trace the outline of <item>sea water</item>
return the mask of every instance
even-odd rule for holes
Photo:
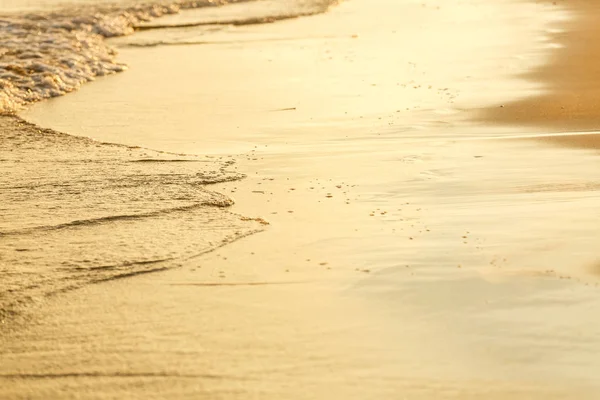
[[[345,288],[335,295],[352,298],[379,320],[369,327],[354,309],[340,310],[353,316],[340,325],[311,316],[303,324],[277,316],[288,323],[279,325],[271,314],[280,300],[255,294],[238,299],[235,292],[223,292],[223,299],[205,298],[207,311],[225,302],[245,314],[249,327],[213,315],[201,325],[181,306],[181,321],[155,303],[152,307],[187,344],[200,325],[218,338],[206,367],[226,372],[225,378],[206,383],[207,393],[229,395],[237,373],[250,369],[239,398],[265,390],[289,398],[302,398],[303,391],[284,389],[300,375],[305,388],[362,397],[393,398],[403,392],[422,398],[470,398],[516,393],[525,398],[549,390],[593,386],[593,369],[576,366],[594,364],[596,325],[590,326],[585,310],[598,305],[590,291],[574,291],[561,277],[593,280],[593,244],[597,239],[597,156],[589,152],[543,146],[533,139],[543,131],[474,126],[468,120],[472,108],[500,105],[509,98],[534,94],[545,88],[515,79],[515,74],[539,65],[546,55],[549,12],[541,6],[475,1],[459,3],[358,1],[344,3],[325,14],[307,2],[260,2],[190,10],[161,19],[136,21],[138,33],[96,43],[106,56],[96,68],[130,68],[69,94],[25,109],[19,115],[42,126],[98,140],[74,138],[37,128],[39,133],[56,135],[77,150],[73,169],[41,176],[78,176],[61,208],[68,208],[76,198],[78,220],[53,221],[72,214],[49,211],[28,214],[30,205],[10,213],[4,255],[34,278],[37,264],[60,282],[84,283],[178,265],[191,270],[208,263],[211,282],[234,285],[239,277],[260,277],[273,270],[282,281],[328,281]],[[285,333],[264,342],[284,352],[268,351],[265,365],[251,363],[253,352],[229,352],[254,334],[253,320],[260,321],[260,333],[276,328]],[[190,257],[264,227],[260,220],[250,221],[213,206],[229,204],[228,196],[240,198],[233,211],[270,221],[268,230],[199,260]],[[330,297],[315,298],[315,285],[306,285],[297,309],[314,301],[316,310],[328,308]],[[196,373],[197,353],[170,352],[168,362],[190,361],[181,373]],[[37,146],[20,146],[15,158],[49,161],[31,150]],[[180,305],[194,294],[179,287],[164,292]],[[567,331],[578,331],[584,345],[574,351]],[[269,383],[259,378],[274,366],[281,380]],[[319,14],[309,18],[260,25],[307,14]],[[12,129],[37,129],[11,119]],[[208,182],[228,197],[205,191]],[[36,224],[47,219],[52,229],[43,231]],[[36,100],[24,94],[17,107]],[[40,167],[34,168],[28,180],[37,181]],[[43,194],[33,182],[26,191]],[[17,280],[15,293],[28,293]],[[194,388],[182,383],[180,395]],[[125,334],[118,339],[129,345],[131,338]],[[26,365],[14,356],[10,365]],[[136,145],[170,152],[160,154]],[[568,303],[577,311],[562,312]],[[56,269],[55,258],[67,263]],[[213,158],[183,154],[213,154]]]

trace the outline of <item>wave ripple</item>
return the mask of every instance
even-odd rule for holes
[[[104,42],[104,38],[127,35],[133,32],[135,26],[161,16],[176,13],[182,9],[221,5],[241,0],[196,0],[138,4],[126,6],[109,5],[78,7],[73,7],[60,11],[32,13],[21,15],[0,15],[0,98],[0,113],[14,113],[27,104],[41,100],[62,95],[77,89],[80,85],[97,77],[124,71],[126,66],[116,61],[116,52]]]
[[[0,239],[0,319],[18,310],[22,304],[41,299],[48,295],[92,283],[175,267],[184,261],[261,229],[262,223],[230,213],[226,208],[234,203],[230,198],[207,189],[210,184],[240,179],[244,176],[230,170],[232,162],[230,158],[219,159],[162,153],[141,148],[101,143],[40,128],[14,117],[0,117]]]

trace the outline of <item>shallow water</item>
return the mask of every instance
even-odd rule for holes
[[[43,130],[8,115],[30,103],[72,92],[96,77],[123,71],[126,67],[115,59],[116,54],[105,42],[105,37],[128,35],[140,22],[185,9],[214,8],[225,1],[130,2],[108,3],[86,2],[69,4],[48,1],[23,4],[19,12],[12,12],[14,4],[0,4],[5,16],[0,23],[0,39],[4,37],[0,63],[0,112],[8,114],[2,120],[2,150],[1,169],[5,172],[0,196],[4,206],[1,218],[2,276],[0,310],[3,316],[15,313],[24,305],[42,301],[48,295],[95,282],[178,266],[185,260],[258,230],[261,224],[221,210],[234,202],[230,199],[205,189],[205,185],[242,178],[243,174],[235,172],[231,157],[205,158],[146,150],[137,146],[122,146],[69,136],[55,131]],[[296,15],[308,12],[324,12],[329,2],[297,2]],[[272,7],[263,7],[261,16],[273,15]],[[287,12],[293,13],[292,2],[288,2]],[[193,232],[201,232],[202,238],[197,238]]]
[[[551,45],[545,35],[564,14],[554,8],[510,2],[371,2],[355,0],[320,16],[260,26],[182,26],[212,18],[230,20],[259,13],[268,2],[192,11],[158,21],[178,28],[145,31],[110,41],[131,71],[97,81],[66,97],[42,103],[21,114],[29,120],[67,132],[108,141],[188,153],[236,154],[230,169],[246,172],[247,179],[217,184],[214,189],[237,199],[234,211],[270,221],[269,229],[194,260],[181,260],[183,269],[85,288],[48,302],[48,313],[38,313],[29,327],[7,335],[3,343],[7,355],[0,369],[7,395],[50,396],[66,389],[74,394],[108,398],[134,393],[146,397],[267,398],[416,398],[420,399],[597,398],[598,324],[588,318],[600,308],[597,293],[598,159],[597,152],[553,146],[535,138],[547,132],[473,125],[468,111],[544,90],[539,84],[523,82],[514,75],[543,62]],[[186,236],[173,229],[176,239]]]
[[[242,179],[242,175],[228,169],[232,160],[177,155],[124,146],[101,143],[41,129],[12,117],[4,117],[0,120],[2,157],[0,164],[3,184],[0,193],[2,212],[0,219],[0,249],[1,259],[0,316],[2,320],[20,314],[28,306],[43,304],[47,296],[89,284],[175,267],[186,260],[259,230],[260,223],[246,220],[225,210],[234,203],[230,198],[208,190],[206,186],[214,183]]]
[[[183,9],[202,9],[241,1],[237,0],[175,0],[136,2],[124,1],[116,3],[82,3],[61,7],[52,2],[48,3],[38,11],[26,13],[10,12],[11,8],[0,7],[0,12],[5,14],[0,23],[0,40],[4,44],[1,50],[2,62],[0,66],[0,113],[12,113],[24,106],[45,99],[60,96],[75,90],[82,84],[98,77],[124,71],[125,66],[115,61],[115,51],[106,45],[104,38],[131,34],[137,29],[157,29],[147,23],[160,16],[177,13]],[[291,0],[283,5],[275,3],[261,7],[261,11],[248,20],[241,20],[235,24],[258,24],[316,14],[325,12],[336,0]],[[201,23],[208,24],[224,23],[213,19]]]

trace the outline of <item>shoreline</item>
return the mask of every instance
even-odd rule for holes
[[[29,61],[30,57],[25,57],[8,60],[9,64],[5,69],[9,77],[4,81],[0,78],[0,84],[4,84],[3,90],[0,94],[0,127],[5,139],[3,145],[9,151],[21,151],[24,159],[29,159],[31,163],[39,160],[30,158],[40,158],[39,154],[34,154],[38,147],[48,147],[49,154],[55,150],[43,141],[54,142],[57,148],[56,153],[69,152],[67,148],[69,141],[84,149],[78,149],[84,154],[73,154],[74,159],[89,153],[90,161],[107,161],[94,159],[100,152],[96,151],[94,147],[114,148],[115,158],[121,150],[125,159],[135,154],[149,159],[140,160],[147,163],[153,161],[164,163],[196,161],[188,158],[202,158],[202,155],[196,154],[155,150],[142,146],[121,144],[116,141],[98,141],[85,135],[80,135],[62,130],[54,130],[42,124],[36,124],[26,120],[20,114],[36,104],[63,96],[68,94],[72,95],[95,80],[125,70],[126,66],[118,61],[118,57],[113,48],[107,40],[114,37],[124,37],[135,32],[135,28],[140,24],[175,15],[181,11],[187,11],[194,10],[200,13],[216,6],[242,6],[252,1],[240,0],[200,0],[198,1],[173,1],[169,3],[157,4],[148,3],[123,5],[106,3],[95,4],[89,3],[81,5],[81,9],[85,10],[83,17],[63,4],[46,4],[40,8],[19,12],[17,7],[11,11],[2,13],[7,19],[2,21],[4,29],[2,33],[21,35],[21,39],[27,38],[28,18],[37,18],[42,21],[47,21],[49,15],[62,22],[64,26],[59,25],[55,30],[54,25],[42,26],[41,32],[45,35],[50,34],[59,35],[56,39],[66,47],[61,49],[67,51],[67,56],[72,56],[71,51],[76,53],[82,49],[69,42],[73,33],[79,32],[82,36],[77,38],[76,42],[81,40],[86,51],[82,52],[83,58],[71,60],[67,70],[72,69],[77,70],[74,74],[67,73],[59,68],[52,57],[57,57],[48,46],[36,56],[43,61],[49,48],[50,71],[39,66],[30,70],[24,67]],[[49,277],[50,285],[36,284],[29,285],[18,282],[18,277],[5,283],[6,293],[0,293],[1,296],[7,293],[8,303],[0,301],[0,327],[6,327],[6,323],[13,322],[15,318],[20,318],[22,311],[26,316],[29,311],[35,311],[36,306],[30,307],[33,303],[44,303],[47,296],[68,290],[80,288],[79,282],[71,283],[72,287],[52,287],[56,283]],[[167,270],[172,267],[162,265],[171,262],[177,265],[178,261],[185,262],[185,257],[181,260],[172,260],[168,257],[164,260],[123,261],[123,265],[93,266],[91,270],[107,270],[139,265],[141,270],[118,272],[109,278],[96,278],[92,277],[84,281],[94,283],[107,280],[127,277],[149,272]],[[208,164],[212,161],[213,166],[219,166],[217,171],[208,171],[198,172],[197,184],[211,185],[224,181],[243,179],[241,174],[235,171],[227,171],[228,162],[222,163],[222,159],[230,157],[226,156],[215,158],[206,154],[207,159],[202,161]],[[142,213],[131,215],[103,215],[97,219],[93,218],[89,220],[85,219],[64,222],[55,226],[51,224],[47,227],[41,227],[33,226],[32,231],[42,228],[52,230],[68,229],[81,225],[93,224],[100,221],[110,222],[120,219],[152,217],[165,212],[165,210],[154,210],[147,214]],[[32,82],[39,78],[36,74],[41,72],[51,75],[51,79],[43,85],[43,89],[38,93],[29,89],[30,98],[22,94],[12,86],[12,81],[17,75],[28,79]],[[257,226],[250,232],[236,231],[222,239],[227,243],[260,231],[269,223],[260,218],[251,218],[231,213],[247,224]],[[230,207],[234,202],[225,196],[219,199],[220,194],[214,193],[213,199],[205,199],[206,204],[201,202],[200,205],[214,206],[218,208]],[[19,233],[19,229],[11,229],[10,223],[14,215],[7,215],[5,224],[8,230],[0,233],[4,237]],[[18,48],[18,41],[11,41],[12,52],[1,52],[0,55],[9,54],[9,58],[25,50]],[[18,143],[16,149],[10,147],[14,135],[21,135],[32,143]],[[26,50],[35,52],[39,47],[43,48],[46,41],[35,39]],[[13,160],[14,153],[10,155],[1,166],[12,172],[13,164],[21,160]],[[5,239],[3,245],[7,255],[14,250],[15,244]],[[65,187],[78,186],[77,176],[73,176],[74,181],[63,182]],[[39,204],[30,205],[39,214],[45,205]],[[314,10],[311,15],[326,12],[327,8],[320,7]],[[209,252],[221,247],[224,243],[216,246],[212,243],[208,243]],[[22,258],[27,259],[28,249],[16,248],[18,252],[24,251]],[[83,259],[82,266],[75,269],[86,270],[84,265],[91,260]],[[172,182],[168,182],[168,190],[177,185]],[[90,12],[97,10],[105,19]],[[12,275],[14,271],[7,269],[4,273]],[[13,292],[17,295],[16,300],[10,298]],[[26,146],[31,146],[31,152],[27,154]],[[63,173],[75,175],[72,171],[62,171]],[[20,292],[23,286],[27,287],[24,294]],[[202,177],[203,173],[208,174],[205,182]],[[236,229],[237,222],[232,224],[231,229]],[[41,280],[42,272],[34,279]],[[111,161],[118,163],[124,161],[120,159]],[[181,168],[183,172],[182,177],[187,172],[185,168]],[[197,252],[191,254],[192,258],[198,256]],[[106,180],[122,178],[113,176]],[[14,212],[9,207],[4,212]],[[254,19],[252,23],[259,23],[259,19]],[[43,203],[43,199],[36,199],[38,203]],[[200,198],[208,192],[200,193]],[[59,198],[62,194],[52,194]],[[30,218],[30,215],[25,215],[24,219]],[[19,261],[10,259],[14,264]],[[153,263],[160,264],[154,268]],[[186,209],[189,205],[185,205],[182,209]],[[101,158],[107,155],[101,153]],[[105,182],[99,182],[100,187]],[[10,193],[4,193],[8,198]],[[29,288],[34,293],[28,293]],[[199,251],[204,254],[206,250]],[[58,208],[63,207],[59,203]],[[57,269],[63,268],[57,265]],[[288,14],[287,18],[293,17]],[[145,269],[144,265],[150,266]],[[164,159],[170,157],[174,159]],[[22,177],[26,179],[31,177]],[[18,270],[15,275],[19,274]]]
[[[540,128],[554,132],[575,133],[579,131],[592,131],[600,129],[600,49],[595,45],[600,39],[600,27],[597,18],[600,13],[600,4],[583,0],[554,2],[558,6],[562,7],[570,13],[572,19],[554,24],[557,26],[546,33],[550,36],[546,41],[549,45],[555,46],[554,55],[548,63],[523,75],[523,79],[543,83],[543,93],[530,96],[524,99],[510,102],[496,107],[483,109],[476,112],[476,121],[505,125]],[[543,138],[542,141],[563,146],[594,150],[600,150],[600,134],[588,134],[580,136],[571,135]]]
[[[273,225],[262,235],[252,235],[170,271],[84,287],[51,300],[32,325],[0,341],[9,350],[0,367],[0,386],[7,396],[41,398],[68,392],[100,398],[126,397],[132,393],[144,397],[198,397],[236,399],[396,399],[400,394],[417,399],[532,399],[594,398],[600,391],[595,374],[600,324],[588,320],[594,309],[600,312],[596,276],[586,276],[594,232],[594,187],[585,185],[595,178],[589,170],[595,158],[566,149],[515,140],[406,142],[400,137],[389,137],[382,149],[377,134],[346,140],[341,135],[325,144],[304,125],[306,148],[285,143],[236,156],[248,179],[219,184],[217,191],[239,197],[233,212],[272,219]],[[252,59],[258,78],[273,83],[277,77],[261,59]],[[273,43],[253,51],[278,53]],[[208,48],[205,60],[220,65]],[[221,85],[230,80],[224,75],[212,78]],[[244,64],[234,57],[233,66]]]
[[[0,224],[0,250],[4,264],[0,270],[3,280],[0,295],[0,328],[10,329],[13,321],[37,313],[49,297],[93,284],[176,268],[180,263],[207,253],[246,236],[262,231],[266,221],[231,213],[232,199],[212,190],[211,186],[221,182],[242,180],[245,176],[230,170],[231,160],[217,160],[207,157],[177,154],[111,143],[105,143],[40,127],[14,115],[0,115],[0,148],[5,155],[0,160],[0,169],[5,186],[0,192],[3,208]],[[179,247],[170,242],[168,234],[202,233],[204,237],[195,239],[193,248]],[[172,244],[169,250],[146,248],[153,242],[159,245]],[[213,222],[216,217],[229,222],[229,227]],[[153,237],[146,237],[145,229],[155,230]],[[137,247],[145,248],[142,254],[130,251]],[[179,221],[182,229],[172,225]],[[122,244],[123,239],[129,243],[126,248]],[[146,204],[138,204],[141,197]]]
[[[183,10],[205,11],[209,8],[245,5],[253,0],[172,0],[168,2],[154,2],[122,4],[114,3],[85,4],[73,9],[60,4],[40,6],[39,10],[28,12],[0,12],[0,40],[6,44],[0,53],[6,65],[2,67],[0,78],[0,116],[18,113],[39,102],[75,92],[83,85],[97,78],[126,71],[127,66],[118,62],[114,49],[105,42],[111,38],[128,36],[145,27],[150,27],[149,22],[178,14]],[[316,8],[303,12],[296,11],[284,16],[268,15],[248,20],[214,21],[209,18],[200,24],[208,26],[230,24],[236,25],[270,23],[280,18],[288,19],[327,12],[329,7],[335,5],[336,0],[327,0]],[[156,26],[152,29],[168,28],[170,26]],[[37,26],[37,31],[33,33],[32,26]]]

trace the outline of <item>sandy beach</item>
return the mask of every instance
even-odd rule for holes
[[[3,317],[0,333],[0,397],[9,399],[86,398],[329,399],[597,399],[600,393],[597,379],[600,325],[592,318],[599,310],[600,171],[596,71],[600,66],[593,43],[600,35],[595,23],[600,9],[590,2],[432,1],[352,0],[317,15],[266,24],[203,24],[290,12],[282,3],[262,2],[189,10],[144,23],[173,29],[147,29],[108,41],[129,71],[96,80],[67,95],[30,105],[14,117],[0,117],[4,138],[0,163],[13,190],[0,192],[6,201],[0,257],[33,272],[43,266],[45,279],[22,297],[26,307]],[[74,212],[94,221],[92,226],[20,239],[23,230],[66,223]],[[46,188],[58,177],[71,189],[43,196],[17,185],[21,181]],[[137,218],[107,226],[102,218],[118,214]],[[66,284],[77,265],[83,271],[73,291]],[[46,206],[55,197],[64,202],[58,214]],[[146,261],[159,262],[155,273],[137,268]],[[14,145],[14,136],[32,135],[28,145]],[[119,268],[102,269],[106,280],[95,273],[108,260]],[[18,159],[30,159],[32,167],[21,170]],[[36,252],[11,253],[25,244]],[[70,261],[56,269],[54,260]],[[48,129],[39,132],[29,122]]]
[[[481,115],[482,121],[488,121],[515,126],[541,127],[550,132],[562,132],[571,134],[553,136],[542,139],[550,143],[580,148],[595,149],[600,148],[600,133],[595,132],[600,125],[598,107],[600,55],[597,48],[589,45],[600,36],[600,31],[596,19],[600,6],[587,1],[577,1],[567,3],[555,2],[568,8],[570,19],[552,29],[552,42],[556,44],[556,49],[550,62],[523,75],[526,79],[543,83],[543,93],[486,110]],[[572,134],[583,131],[582,135]]]
[[[555,26],[550,33],[551,39],[556,48],[550,62],[523,75],[527,79],[542,83],[542,93],[505,104],[501,107],[490,110],[482,116],[485,120],[514,125],[541,127],[552,132],[565,132],[597,130],[599,125],[598,116],[598,74],[600,66],[598,49],[589,45],[600,36],[600,31],[596,19],[600,5],[585,1],[576,1],[572,2],[556,2],[559,6],[567,7],[569,19]],[[589,138],[597,143],[598,135]]]

